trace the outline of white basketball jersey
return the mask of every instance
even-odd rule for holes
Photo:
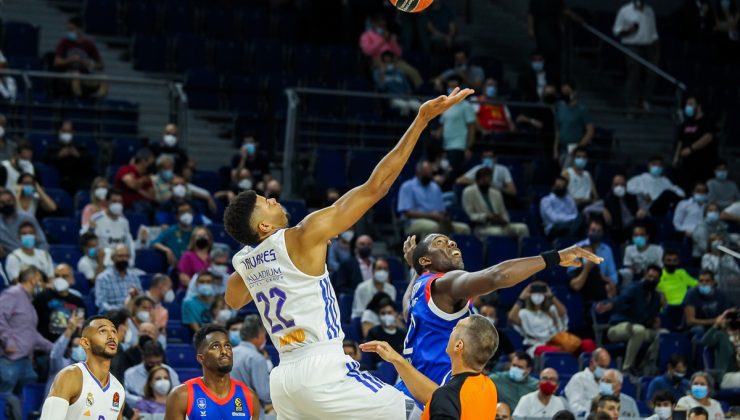
[[[285,241],[285,229],[274,233],[255,248],[246,246],[233,257],[232,264],[244,281],[259,311],[272,343],[281,353],[286,352],[315,343],[336,340],[340,345],[344,338],[340,321],[339,306],[326,268],[322,276],[309,276],[295,267],[288,254]]]
[[[80,419],[101,420],[116,420],[124,406],[125,400],[125,392],[124,388],[121,384],[114,376],[109,374],[109,378],[107,386],[103,388],[100,383],[89,370],[85,362],[81,362],[74,365],[82,372],[82,384],[80,396],[73,404],[69,406],[65,420],[76,420]]]

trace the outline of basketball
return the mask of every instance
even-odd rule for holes
[[[417,13],[422,11],[429,7],[432,4],[433,0],[390,0],[391,4],[392,4],[398,9],[405,12],[413,13]]]

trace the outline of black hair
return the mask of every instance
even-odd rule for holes
[[[367,309],[377,313],[379,312],[380,308],[385,306],[389,303],[393,306],[393,301],[387,293],[383,292],[378,292],[373,296],[371,300],[368,304],[366,308]]]
[[[714,167],[716,168],[720,166],[728,166],[728,164],[726,160],[722,159],[718,159],[715,164]]]
[[[391,58],[395,58],[396,56],[396,55],[393,51],[389,50],[387,50],[382,53],[381,54],[381,58],[384,58],[390,56]]]
[[[93,321],[102,319],[111,321],[114,325],[114,326],[118,327],[117,326],[114,321],[107,316],[105,315],[95,315],[86,319],[83,324],[80,331],[84,332],[86,328],[90,326]]]
[[[613,395],[603,395],[598,398],[597,405],[598,407],[602,407],[606,404],[605,403],[609,401],[618,403],[620,402],[619,398]]]
[[[530,54],[530,58],[531,57],[539,56],[544,57],[542,53],[538,50],[534,49]]]
[[[33,151],[33,149],[30,143],[23,141],[25,142],[22,142],[17,145],[16,152],[18,154],[20,154],[22,151],[27,150]]]
[[[487,167],[483,167],[476,171],[475,176],[475,180],[478,181],[484,177],[487,176],[492,176],[493,172],[491,168]]]
[[[230,330],[230,328],[236,324],[242,323],[244,321],[244,317],[238,316],[238,315],[233,317],[226,321],[225,326],[226,330]]]
[[[90,241],[98,239],[96,235],[92,232],[86,232],[80,236],[80,240],[79,241],[80,247],[85,247]]]
[[[455,74],[448,77],[445,82],[447,83],[451,81],[456,81],[458,84],[458,86],[462,87],[463,81],[461,77],[459,75]]]
[[[648,163],[656,162],[657,161],[661,163],[663,163],[664,160],[662,156],[658,155],[653,155],[648,159]]]
[[[680,253],[674,248],[668,248],[664,250],[664,254],[663,257],[670,256],[679,256],[680,258]]]
[[[697,416],[703,416],[707,419],[709,419],[709,416],[708,411],[704,408],[700,406],[697,406],[692,408],[687,412],[686,419],[690,419],[692,415]]]
[[[413,260],[413,267],[417,274],[417,275],[421,275],[425,269],[419,264],[419,259],[423,257],[428,256],[429,252],[429,248],[432,238],[437,234],[430,234],[419,240],[419,235],[417,235],[417,244],[412,256]]]
[[[141,295],[137,296],[133,299],[132,304],[136,307],[140,307],[141,305],[144,301],[149,301],[153,305],[157,304],[156,303],[153,299],[146,295]]]
[[[106,200],[109,201],[111,200],[112,196],[117,195],[115,196],[120,196],[122,197],[123,195],[121,191],[113,188],[109,188],[106,195]]]
[[[715,279],[715,273],[709,270],[704,269],[700,271],[699,275],[709,275],[714,282]]]
[[[561,83],[561,88],[564,86],[569,86],[573,91],[577,90],[576,85],[573,80],[566,80],[562,82]]]
[[[109,311],[104,314],[104,317],[108,319],[113,323],[116,328],[127,322],[131,315],[130,315],[129,311],[124,309],[116,310]]]
[[[67,22],[77,27],[78,28],[82,28],[82,21],[81,17],[77,16],[72,16],[74,17],[69,18]]]
[[[676,400],[672,392],[670,392],[666,390],[659,390],[653,395],[652,402],[655,403],[660,402],[664,402],[669,401],[672,405],[676,403]]]
[[[376,270],[377,263],[380,261],[382,261],[386,262],[387,265],[390,265],[388,259],[384,257],[378,257],[372,262],[371,267],[373,271]]]
[[[133,158],[134,162],[137,163],[153,158],[153,154],[151,150],[147,148],[142,148],[137,150]]]
[[[514,356],[518,359],[526,361],[528,369],[529,367],[530,369],[533,365],[533,360],[531,356],[527,353],[523,351],[517,351]]]
[[[649,271],[653,270],[659,272],[657,273],[662,273],[662,268],[659,266],[655,264],[651,264],[646,267],[645,272],[646,273]]]
[[[562,410],[555,413],[555,414],[552,418],[552,420],[576,420],[575,416],[570,411],[566,410]]]
[[[258,234],[250,225],[253,212],[255,208],[257,195],[255,191],[251,190],[247,190],[240,193],[232,200],[226,208],[224,214],[224,226],[227,233],[235,240],[243,245],[254,245],[259,243],[260,239]]]
[[[164,358],[165,352],[161,344],[155,340],[151,340],[144,343],[141,349],[141,354],[142,358],[149,357],[160,357]]]
[[[178,212],[179,213],[181,208],[185,206],[191,207],[190,208],[191,212],[193,210],[193,206],[187,201],[183,201],[176,206],[176,212]]]
[[[588,155],[589,153],[587,148],[583,146],[577,146],[573,151],[573,155],[574,155],[579,152],[582,152],[587,154]]]
[[[679,364],[687,365],[686,360],[684,356],[678,353],[673,353],[667,362],[667,366],[672,368],[676,368]]]
[[[26,227],[30,227],[34,229],[35,232],[36,230],[36,228],[34,224],[29,221],[24,221],[19,225],[18,230],[20,233],[20,230]]]
[[[194,346],[197,353],[201,353],[201,347],[206,343],[206,338],[209,334],[216,333],[222,333],[228,337],[228,331],[224,327],[214,324],[205,325],[195,333],[193,340]]]
[[[562,175],[558,175],[555,179],[553,183],[553,184],[559,180],[562,180],[567,185],[569,182],[569,180],[563,176]]]

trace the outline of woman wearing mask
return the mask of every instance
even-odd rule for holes
[[[139,295],[129,302],[129,309],[132,316],[128,320],[128,332],[124,343],[128,348],[137,344],[141,335],[142,324],[151,324],[148,328],[152,328],[154,320],[154,311],[155,303],[153,299],[145,295]],[[157,341],[161,344],[163,348],[166,348],[166,337],[162,334],[160,334]]]
[[[223,326],[236,315],[236,312],[229,308],[224,299],[222,295],[218,295],[214,300],[210,307],[210,311],[213,323]]]
[[[80,338],[79,331],[84,321],[84,311],[78,311],[71,315],[67,323],[67,328],[59,338],[55,341],[49,356],[49,377],[46,388],[47,394],[57,373],[66,367],[72,364],[85,361],[86,359],[86,352],[80,345]]]
[[[172,385],[168,370],[163,367],[155,367],[149,373],[147,381],[144,387],[144,398],[137,402],[135,408],[139,413],[141,420],[160,420],[164,418],[167,397],[172,389]]]
[[[696,258],[700,258],[707,252],[711,252],[711,248],[707,246],[709,239],[712,234],[720,234],[725,235],[728,231],[728,226],[726,222],[720,220],[720,207],[715,203],[709,203],[705,206],[704,213],[704,218],[695,228],[691,236],[693,245],[692,252],[692,257]]]
[[[187,250],[180,259],[178,264],[178,268],[180,280],[180,284],[188,285],[193,275],[207,269],[211,262],[209,255],[213,245],[213,237],[209,229],[201,226],[197,227],[193,230]]]
[[[337,239],[332,241],[329,247],[327,262],[327,268],[330,273],[335,273],[343,262],[351,258],[352,256],[350,245],[355,233],[351,230],[348,230],[339,235]]]
[[[39,206],[45,213],[54,213],[57,209],[57,204],[49,197],[33,175],[29,174],[22,174],[19,179],[16,189],[17,205],[18,210],[19,210],[35,215]]]
[[[90,202],[84,208],[82,212],[81,221],[82,230],[86,231],[90,221],[91,216],[94,214],[107,209],[107,203],[106,198],[110,187],[106,179],[102,177],[96,177],[91,184],[90,195]]]
[[[737,280],[740,275],[740,269],[734,257],[720,251],[719,246],[725,244],[724,235],[720,234],[713,234],[709,236],[708,245],[708,252],[702,256],[701,263],[701,268],[712,272],[718,284],[730,284],[733,280]]]
[[[388,305],[393,305],[393,301],[388,294],[381,292],[377,292],[374,296],[363,312],[361,318],[362,339],[366,338],[370,330],[375,327],[381,325],[380,309]]]
[[[676,405],[676,409],[683,409],[687,410],[699,406],[705,409],[709,413],[708,420],[716,420],[724,418],[724,413],[720,404],[717,400],[710,398],[714,386],[713,379],[705,372],[695,372],[691,378],[691,389],[690,394],[679,399]]]

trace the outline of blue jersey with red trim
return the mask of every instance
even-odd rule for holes
[[[432,299],[431,288],[434,281],[445,274],[443,273],[424,273],[416,280],[412,289],[410,305],[407,317],[408,332],[404,344],[403,356],[419,371],[436,383],[441,384],[445,382],[451,371],[451,362],[449,357],[446,353],[447,344],[452,331],[459,320],[470,315],[473,307],[470,303],[456,313],[448,314],[437,307]],[[408,396],[413,398],[404,383],[400,382],[396,387]]]
[[[252,418],[253,413],[252,400],[252,395],[245,384],[232,378],[231,381],[231,389],[228,395],[224,398],[219,398],[210,391],[200,377],[186,381],[188,396],[188,408],[186,420],[211,420],[234,419],[248,420]]]

